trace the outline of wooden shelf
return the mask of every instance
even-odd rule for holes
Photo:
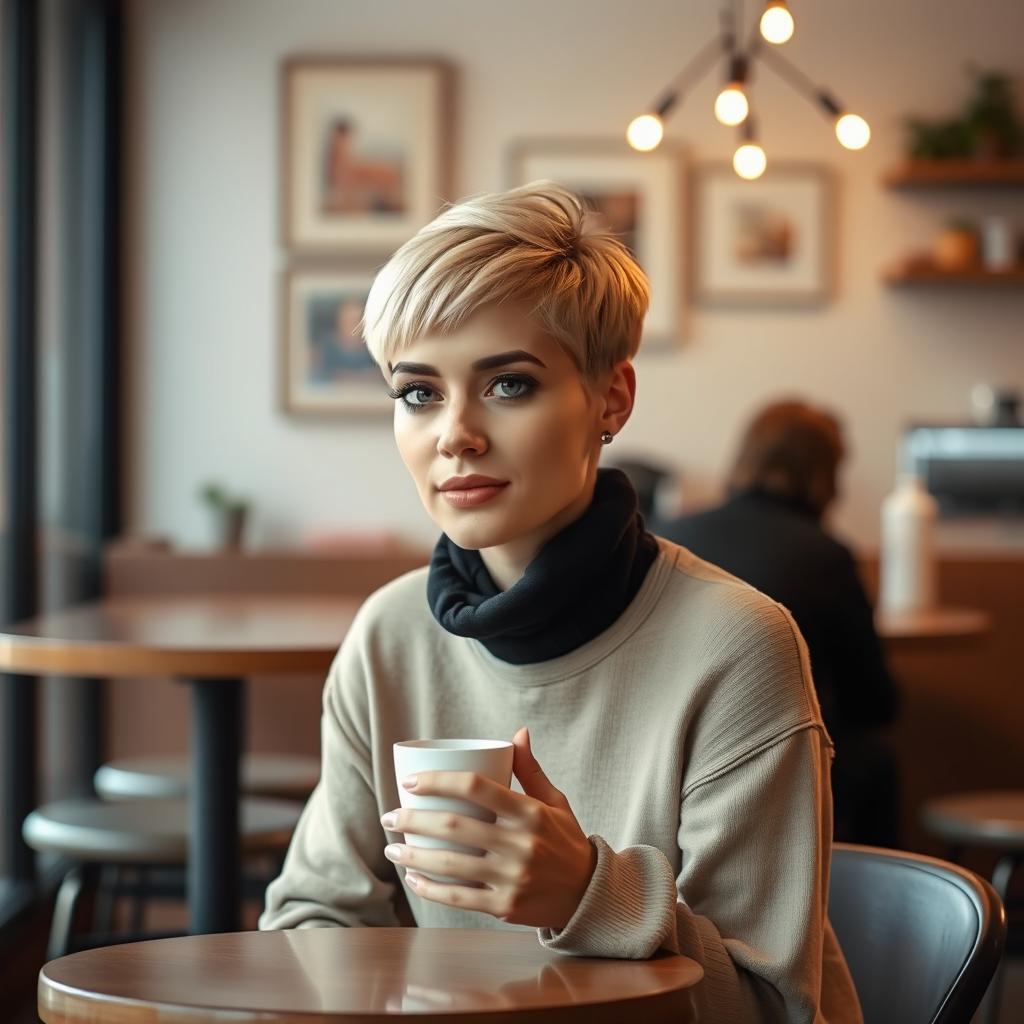
[[[1024,265],[1017,266],[1004,271],[993,271],[981,267],[968,270],[952,271],[924,264],[897,265],[887,271],[884,277],[886,283],[894,286],[952,284],[989,285],[1024,285]]]
[[[1024,186],[1024,160],[927,160],[909,161],[890,170],[884,177],[884,183],[891,188],[916,187],[971,186]]]

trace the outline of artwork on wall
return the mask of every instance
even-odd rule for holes
[[[282,212],[284,239],[289,248],[389,253],[433,218],[450,194],[451,75],[449,65],[437,60],[389,60],[314,57],[286,60],[282,74],[283,164]]]
[[[694,228],[692,261],[696,301],[706,304],[765,306],[824,304],[833,292],[835,211],[832,179],[825,167],[802,165],[770,165],[763,177],[752,181],[742,180],[725,164],[696,167],[694,175]]]
[[[620,143],[600,141],[523,140],[512,145],[509,158],[509,187],[541,179],[551,179],[577,193],[630,249],[651,280],[652,299],[644,327],[644,347],[679,339],[685,275],[683,267],[684,208],[684,161],[681,153],[663,145],[656,153],[639,153]]]
[[[292,413],[388,412],[392,407],[381,372],[372,359],[357,329],[372,282],[373,274],[319,269],[297,269],[283,275],[282,306],[283,312],[283,353],[284,407]]]

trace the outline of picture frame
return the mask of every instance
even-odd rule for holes
[[[285,412],[296,415],[350,414],[385,415],[393,408],[383,376],[371,357],[357,329],[374,276],[370,271],[310,267],[286,270],[281,276],[282,344],[282,404]]]
[[[831,170],[820,164],[771,164],[761,179],[742,180],[728,164],[706,164],[693,169],[693,210],[692,289],[697,303],[704,305],[774,307],[823,305],[832,299],[835,285],[835,188]]]
[[[292,58],[283,62],[281,79],[282,135],[282,236],[285,247],[313,251],[390,253],[436,215],[443,203],[451,198],[453,75],[450,65],[439,59],[378,59],[321,56]]]
[[[523,139],[510,145],[508,157],[508,185],[512,187],[540,179],[553,180],[582,196],[594,210],[600,213],[631,249],[651,282],[651,304],[645,321],[642,350],[674,344],[681,339],[687,275],[685,271],[686,168],[684,151],[666,143],[648,154],[635,151],[624,142],[592,140]]]

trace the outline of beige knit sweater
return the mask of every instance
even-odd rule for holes
[[[706,975],[699,987],[700,1020],[710,1022],[858,1022],[862,1019],[850,976],[826,916],[831,826],[829,771],[832,752],[813,690],[805,647],[788,612],[764,595],[663,539],[659,556],[633,601],[608,630],[569,654],[541,663],[515,666],[497,660],[477,641],[448,634],[431,616],[425,596],[426,568],[382,587],[361,609],[329,672],[323,697],[321,779],[300,820],[281,874],[269,887],[260,928],[397,925],[395,890],[403,884],[382,848],[392,839],[379,825],[380,815],[399,806],[391,743],[412,738],[468,737],[510,738],[521,725],[529,726],[533,751],[553,784],[563,791],[598,852],[596,872],[574,916],[562,931],[538,930],[539,942],[564,954],[643,959],[662,949],[684,954],[700,962]],[[404,887],[418,926],[511,928],[493,917],[428,902]]]

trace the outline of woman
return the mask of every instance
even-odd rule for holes
[[[397,445],[429,515],[443,531],[429,567],[387,584],[364,604],[329,673],[324,695],[322,777],[301,818],[281,875],[269,888],[261,928],[397,925],[396,898],[403,890],[419,926],[537,928],[542,945],[565,954],[644,959],[663,949],[695,958],[706,972],[699,993],[702,1021],[860,1021],[856,995],[826,916],[831,827],[830,742],[821,720],[802,641],[786,611],[745,584],[644,531],[632,489],[621,472],[598,470],[599,454],[628,421],[635,395],[634,357],[648,300],[648,283],[625,247],[587,218],[577,198],[555,185],[540,183],[454,205],[402,247],[380,271],[366,305],[366,343],[392,387]],[[448,814],[400,810],[391,752],[394,740],[455,736],[506,737],[512,735],[520,794],[468,773],[426,773],[405,782],[418,793],[467,797],[498,815],[494,825]],[[410,833],[453,839],[486,851],[483,858],[408,847],[400,839]],[[466,885],[431,882],[421,871],[466,879]]]

